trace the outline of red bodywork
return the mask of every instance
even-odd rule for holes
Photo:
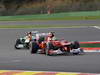
[[[70,45],[71,43],[65,40],[60,40],[62,41],[56,40],[58,41],[51,41],[54,46],[56,46],[60,47]]]
[[[51,44],[55,47],[58,47],[60,50],[62,48],[63,51],[70,51],[71,50],[70,45],[71,43],[65,40],[53,40],[49,43],[53,43]],[[46,47],[46,42],[43,42],[39,44],[39,46],[42,50],[44,54],[44,51]],[[49,51],[50,51],[50,50],[49,49]]]

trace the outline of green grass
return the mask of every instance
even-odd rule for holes
[[[0,21],[24,21],[28,20],[26,21],[37,20],[89,20],[96,19],[100,19],[100,11],[89,11],[85,12],[74,12],[60,13],[48,14],[44,14],[30,15],[26,15],[12,16],[0,16]]]

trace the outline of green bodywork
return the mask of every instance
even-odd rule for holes
[[[25,37],[21,37],[20,39],[21,43],[25,43],[26,37],[25,35]],[[32,40],[36,39],[35,36],[32,36]]]

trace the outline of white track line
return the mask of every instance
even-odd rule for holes
[[[93,52],[100,53],[100,50],[85,50],[83,51],[88,53],[89,51],[90,53]]]
[[[100,26],[91,26],[97,29],[100,29]]]

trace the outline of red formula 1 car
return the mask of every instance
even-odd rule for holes
[[[30,46],[31,52],[32,53],[42,53],[48,55],[52,55],[65,54],[70,54],[68,53],[73,54],[82,54],[85,52],[80,48],[79,44],[80,43],[76,41],[72,43],[73,42],[69,42],[65,40],[53,40],[49,42],[47,42],[44,40],[40,41],[42,42],[32,41],[31,44],[31,48]],[[43,37],[42,38],[43,40]]]
[[[54,40],[50,42],[49,41],[46,45],[47,49],[46,52],[47,50],[46,54],[49,55],[59,54],[63,54],[70,53],[71,47],[71,43],[65,40]]]

